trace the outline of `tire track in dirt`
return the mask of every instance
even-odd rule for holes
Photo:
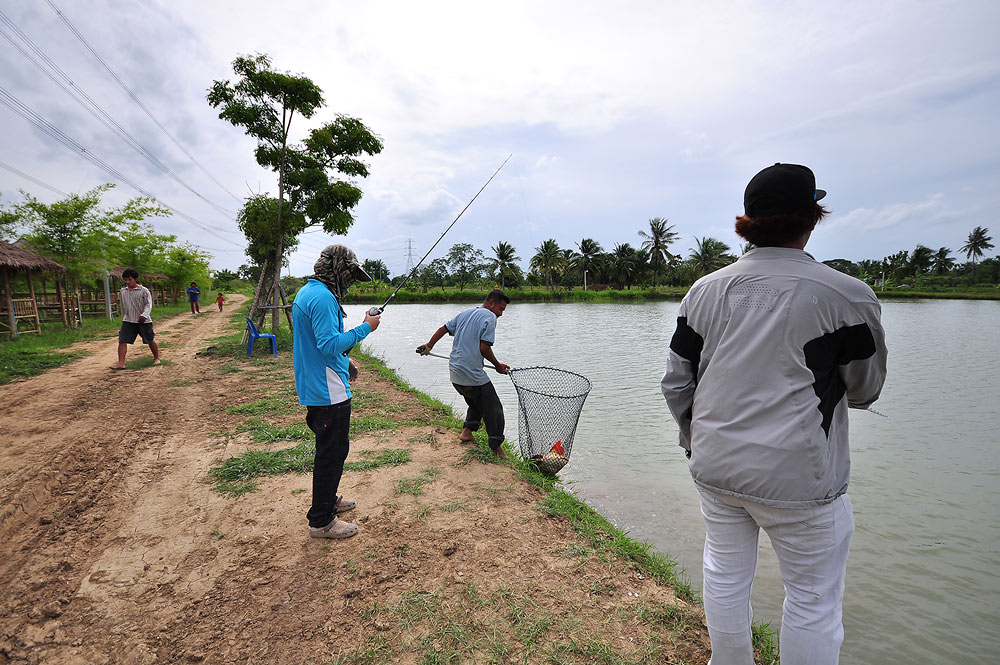
[[[163,366],[113,372],[107,367],[115,361],[115,338],[74,346],[91,354],[70,364],[22,382],[0,387],[0,433],[0,584],[6,598],[0,607],[0,637],[25,644],[33,643],[30,619],[59,617],[72,599],[76,611],[82,610],[87,597],[78,593],[95,561],[122,539],[120,532],[146,494],[158,494],[156,484],[170,474],[178,451],[198,432],[208,429],[208,421],[194,417],[208,412],[212,383],[203,381],[206,363],[214,369],[215,362],[195,357],[210,338],[228,332],[229,315],[212,312],[195,317],[179,316],[157,323],[157,340],[171,342],[162,352]],[[130,347],[130,359],[149,353],[145,346]],[[189,472],[203,476],[203,466]]]

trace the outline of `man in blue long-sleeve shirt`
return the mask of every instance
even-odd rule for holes
[[[337,514],[353,509],[357,502],[337,495],[345,461],[349,451],[349,430],[351,406],[350,379],[357,371],[353,361],[344,354],[378,327],[380,317],[366,314],[363,322],[355,328],[344,331],[345,312],[339,303],[355,281],[372,281],[359,264],[353,251],[342,245],[330,245],[324,249],[314,266],[314,276],[296,293],[293,308],[293,362],[296,387],[300,403],[307,407],[307,424],[316,436],[312,505],[307,514],[311,536],[319,538],[348,538],[358,533],[357,525],[337,519]]]

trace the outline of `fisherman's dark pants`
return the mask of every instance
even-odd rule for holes
[[[314,462],[312,496],[312,505],[307,514],[310,527],[323,527],[330,523],[335,516],[335,507],[339,485],[349,450],[349,432],[351,408],[351,399],[329,406],[308,406],[306,420],[308,426],[316,434],[316,448]]]
[[[492,383],[488,382],[479,386],[464,386],[452,383],[454,387],[464,398],[468,406],[464,426],[475,433],[484,422],[490,448],[495,451],[500,448],[504,440],[504,432],[505,422],[502,404]]]

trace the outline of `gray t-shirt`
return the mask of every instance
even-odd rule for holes
[[[451,383],[467,386],[478,386],[491,382],[483,368],[484,359],[480,349],[480,342],[484,342],[492,346],[495,340],[496,315],[488,309],[477,307],[463,311],[445,324],[445,328],[454,337],[449,364]]]

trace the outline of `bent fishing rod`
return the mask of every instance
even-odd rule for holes
[[[377,316],[381,314],[401,289],[416,272],[419,267],[470,206],[509,160],[512,155],[509,155],[504,161],[459,213],[456,217],[414,267],[412,270],[396,288],[381,306],[374,306],[369,309],[368,314],[372,316]]]

